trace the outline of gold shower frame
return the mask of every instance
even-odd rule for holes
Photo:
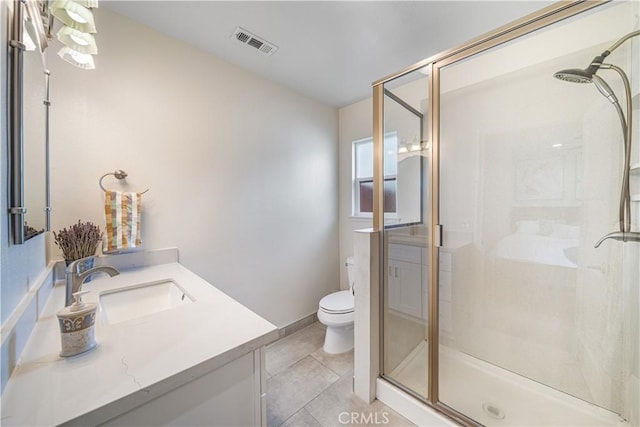
[[[379,285],[380,299],[380,318],[383,318],[384,306],[383,293],[384,265],[383,242],[384,220],[383,173],[384,99],[384,84],[427,66],[429,103],[427,116],[429,133],[428,138],[431,143],[431,154],[429,161],[430,198],[428,202],[431,212],[429,224],[427,246],[429,250],[428,283],[429,316],[428,321],[428,396],[424,403],[462,425],[481,425],[472,419],[439,401],[438,362],[439,327],[438,320],[438,269],[433,267],[438,265],[438,253],[436,249],[440,246],[441,232],[439,213],[439,162],[440,132],[439,123],[440,91],[440,68],[447,66],[476,54],[609,2],[612,0],[564,0],[556,3],[483,35],[473,39],[462,45],[439,53],[393,74],[373,82],[373,129],[374,177],[373,228],[380,235],[378,251],[380,262],[372,265],[371,282]],[[380,372],[383,373],[383,332],[384,328],[380,327]]]

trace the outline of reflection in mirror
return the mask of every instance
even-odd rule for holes
[[[390,90],[385,88],[384,105],[385,117],[384,122],[385,142],[389,135],[394,135],[396,142],[393,155],[394,164],[385,163],[385,180],[387,176],[387,170],[389,166],[393,166],[395,170],[396,198],[395,218],[391,215],[385,215],[385,223],[389,224],[388,219],[392,219],[399,225],[408,225],[422,223],[422,193],[423,159],[424,151],[422,129],[423,115],[419,110],[419,104],[415,107]],[[385,143],[385,161],[389,155],[388,148]]]
[[[44,103],[46,98],[44,57],[35,45],[32,50],[25,50],[23,54],[23,148],[24,152],[23,163],[24,206],[26,206],[24,239],[28,239],[45,230],[46,179],[46,134],[46,107]]]

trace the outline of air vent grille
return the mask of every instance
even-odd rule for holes
[[[244,43],[251,39],[251,36],[243,32],[237,32],[235,35],[238,40]]]
[[[267,55],[271,55],[278,50],[277,46],[254,34],[246,30],[241,27],[237,27],[233,35],[234,38],[242,43],[252,47],[263,53]]]

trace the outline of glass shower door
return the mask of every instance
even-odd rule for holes
[[[439,154],[439,213],[444,232],[438,268],[440,294],[449,298],[439,302],[439,401],[485,425],[611,425],[637,411],[637,310],[638,256],[637,243],[608,240],[597,248],[593,247],[600,238],[618,227],[618,204],[623,163],[623,134],[615,107],[595,84],[575,84],[553,78],[557,70],[586,67],[591,59],[621,37],[638,29],[638,2],[615,2],[466,58],[438,68],[440,88]],[[627,71],[638,94],[638,37],[617,49],[605,60]],[[616,73],[602,70],[601,74],[624,105],[624,88]],[[633,208],[637,219],[637,203]]]
[[[429,222],[427,185],[429,150],[426,134],[427,76],[417,71],[385,85],[383,98],[385,149],[384,164],[385,180],[393,181],[395,188],[395,206],[385,208],[383,244],[384,262],[383,297],[383,375],[420,398],[426,399],[428,392],[427,360],[428,310],[428,243],[427,226]]]

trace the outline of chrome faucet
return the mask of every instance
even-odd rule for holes
[[[71,305],[73,301],[72,295],[77,292],[81,291],[82,286],[89,276],[101,272],[109,274],[112,277],[121,273],[118,270],[110,266],[99,266],[91,268],[82,272],[78,272],[78,265],[94,257],[87,257],[72,262],[66,269],[66,287],[65,306]]]

